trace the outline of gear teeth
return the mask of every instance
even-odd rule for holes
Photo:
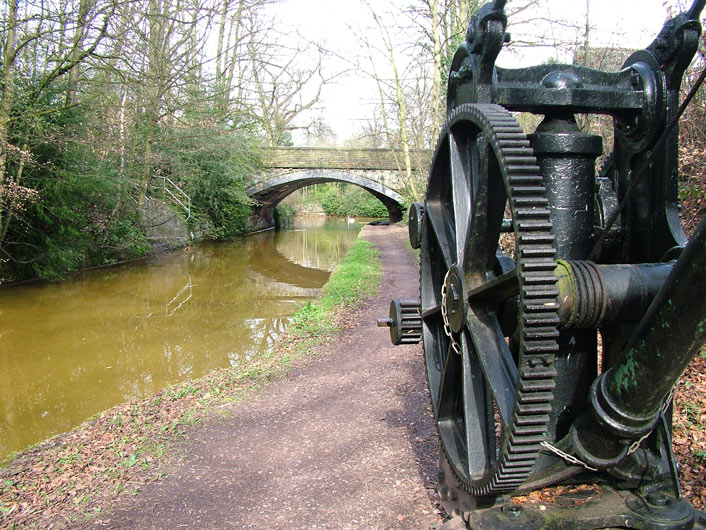
[[[531,261],[524,261],[520,263],[521,269],[523,271],[531,272],[536,271],[552,271],[556,268],[556,264],[552,257],[544,260],[540,259],[534,259]]]
[[[524,233],[519,235],[519,239],[520,243],[525,244],[537,244],[552,245],[554,238],[554,236],[550,234],[540,233]]]
[[[552,393],[532,392],[534,393],[521,393],[519,401],[520,404],[527,404],[531,403],[536,404],[542,404],[547,405],[551,407],[550,403],[553,398]]]
[[[537,174],[532,175],[512,175],[508,178],[510,185],[514,187],[516,186],[520,187],[533,186],[539,191],[540,187],[542,191],[540,194],[544,194],[543,178]]]
[[[508,195],[513,222],[516,246],[516,264],[520,286],[520,343],[514,407],[508,424],[504,426],[497,460],[488,463],[489,468],[481,479],[468,481],[462,478],[464,474],[455,470],[461,463],[447,459],[454,474],[466,491],[475,496],[497,495],[517,489],[531,474],[549,423],[555,383],[554,353],[558,351],[558,301],[554,240],[545,187],[533,149],[514,117],[503,107],[493,104],[464,104],[453,109],[435,150],[434,161],[439,156],[447,156],[440,150],[448,148],[448,131],[459,121],[471,122],[484,133],[498,159]],[[449,454],[442,445],[442,452]],[[438,366],[430,368],[438,371]]]
[[[546,197],[539,195],[544,192],[544,188],[542,186],[532,185],[523,185],[521,186],[516,186],[513,190],[516,196],[516,200],[521,200],[521,197],[517,196],[518,195],[530,195],[535,199],[541,199],[547,201]]]
[[[519,219],[515,221],[515,225],[522,231],[550,231],[553,227],[550,221],[546,220],[526,219]]]
[[[528,379],[548,379],[554,377],[557,371],[552,368],[537,369],[535,368],[522,368],[522,376]]]
[[[524,322],[525,327],[531,327],[535,326],[539,327],[546,326],[558,326],[560,322],[558,315],[554,312],[544,312],[542,313],[538,313],[526,315]]]
[[[532,152],[528,150],[527,156],[518,155],[508,156],[503,158],[503,162],[509,167],[514,167],[520,165],[530,167],[534,166],[534,169],[538,170],[537,165],[537,160],[535,156],[533,156]]]
[[[559,336],[559,332],[556,328],[552,327],[533,327],[535,328],[527,329],[523,330],[523,337],[527,340],[538,339],[536,340],[547,339],[552,339],[556,340]]]
[[[526,392],[541,392],[552,391],[555,387],[555,383],[553,379],[543,379],[531,380],[526,378],[519,381],[519,387],[521,391]]]
[[[515,174],[537,174],[538,168],[534,166],[515,165],[511,165],[507,167],[508,172],[511,172]]]
[[[551,406],[547,403],[541,403],[519,404],[518,407],[523,414],[549,414],[551,410]]]
[[[517,208],[516,213],[521,218],[535,219],[537,218],[548,219],[550,213],[548,209],[542,208]],[[517,202],[513,200],[512,202]]]
[[[525,425],[521,425],[516,422],[513,426],[512,432],[514,432],[516,436],[534,436],[541,435],[543,436],[546,429],[543,425],[539,424]]]
[[[521,206],[525,208],[537,208],[537,209],[546,207],[548,204],[548,200],[543,197],[527,196],[529,197],[519,197],[514,200],[516,206]]]
[[[528,148],[521,147],[523,148],[516,148],[512,147],[514,148],[509,148],[503,149],[503,154],[507,157],[505,160],[510,157],[525,156],[527,155],[528,151],[533,155],[533,151]],[[536,164],[536,158],[535,161]]]
[[[541,353],[558,351],[558,346],[556,341],[529,341],[525,343],[524,351],[529,354]],[[535,375],[544,376],[539,372],[535,370],[532,373],[532,378]],[[528,377],[531,375],[524,374]]]

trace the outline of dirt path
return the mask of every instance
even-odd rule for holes
[[[429,412],[421,346],[391,346],[387,329],[376,328],[376,319],[387,315],[390,298],[418,298],[418,266],[405,244],[406,228],[398,226],[365,227],[365,237],[373,241],[381,253],[383,272],[381,293],[353,314],[341,337],[320,356],[268,386],[253,399],[229,407],[221,417],[215,418],[188,432],[183,459],[171,466],[165,479],[145,487],[136,497],[114,507],[111,513],[102,513],[103,528],[280,528],[373,529],[402,528],[427,529],[441,522],[434,502],[435,475],[438,451],[435,430]]]

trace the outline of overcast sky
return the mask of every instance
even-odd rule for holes
[[[662,26],[669,8],[678,9],[680,0],[547,0],[541,0],[531,13],[523,14],[523,18],[534,19],[531,25],[522,25],[511,18],[507,27],[514,41],[531,35],[544,35],[551,41],[568,41],[574,38],[562,26],[545,24],[537,20],[550,20],[567,22],[575,26],[583,26],[585,22],[587,2],[589,8],[590,40],[591,46],[611,46],[637,49],[648,45]],[[328,0],[284,0],[274,8],[277,19],[284,24],[284,28],[300,34],[306,38],[320,42],[340,56],[353,58],[362,52],[360,43],[355,34],[368,36],[373,41],[380,38],[363,0],[348,0],[344,2],[332,2]],[[335,130],[340,144],[356,132],[366,120],[378,98],[375,84],[359,72],[354,71],[325,88],[322,108],[318,113]],[[552,57],[563,63],[572,59],[565,51],[547,47],[517,49],[514,53],[502,51],[497,64],[504,67],[518,67],[541,63]],[[372,0],[376,13],[393,26],[393,12],[410,4],[415,0],[392,0],[385,2]],[[508,0],[509,9],[524,0]]]

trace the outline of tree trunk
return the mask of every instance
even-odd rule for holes
[[[441,49],[440,22],[438,14],[439,0],[430,0],[429,5],[432,27],[433,53],[433,75],[432,98],[432,107],[431,126],[434,134],[438,134],[440,126],[441,110],[441,71],[442,67],[441,58]]]
[[[145,140],[143,155],[143,163],[142,172],[140,178],[140,190],[138,200],[138,207],[142,207],[145,200],[147,188],[149,182],[152,165],[151,162],[154,125],[149,124]]]
[[[413,200],[418,201],[420,197],[416,184],[413,177],[411,161],[409,149],[409,138],[407,124],[407,114],[401,82],[392,44],[389,35],[380,23],[379,19],[376,19],[383,34],[384,43],[389,55],[390,64],[392,68],[395,87],[396,99],[395,104],[398,110],[400,133],[400,141],[403,153],[404,170],[403,179],[407,184],[411,193]]]
[[[159,122],[159,111],[162,101],[162,94],[161,85],[165,80],[168,58],[163,55],[167,50],[166,33],[167,13],[163,12],[164,6],[161,0],[149,0],[148,25],[149,29],[148,44],[148,61],[145,82],[144,124],[146,129],[144,141],[142,168],[139,186],[138,207],[143,206],[152,168],[152,145],[155,130]]]
[[[226,85],[228,104],[231,100],[231,92],[235,75],[235,68],[239,61],[239,54],[241,47],[241,43],[243,31],[243,8],[244,0],[238,0],[238,7],[231,20],[231,32],[234,32],[231,56],[227,68],[227,78]],[[242,98],[243,84],[243,68],[239,69],[237,84],[237,93],[235,98],[236,104],[240,104]]]
[[[4,84],[2,102],[0,106],[0,217],[0,221],[4,221],[3,197],[6,178],[6,172],[8,145],[8,131],[11,119],[11,112],[14,101],[15,85],[14,80],[16,61],[16,33],[18,0],[9,0],[8,5],[7,26],[6,39],[3,48]]]
[[[415,201],[419,200],[420,196],[413,178],[410,154],[409,149],[409,139],[407,127],[407,116],[405,103],[403,97],[403,93],[394,56],[391,52],[390,58],[393,69],[397,99],[396,104],[398,108],[400,124],[400,139],[402,146],[404,162],[405,179],[409,185],[412,196]]]
[[[80,0],[79,9],[70,57],[72,65],[68,74],[68,84],[65,101],[67,106],[72,106],[79,77],[79,64],[81,57],[81,52],[86,26],[86,20],[90,5],[90,0]]]
[[[226,62],[226,57],[224,51],[225,30],[227,23],[227,15],[229,0],[223,0],[222,3],[219,15],[220,17],[218,31],[216,65],[216,85],[222,85]]]
[[[7,233],[15,213],[15,208],[10,207],[5,213],[2,224],[0,226],[0,249],[3,248]],[[18,185],[22,177],[26,159],[26,156],[21,156],[16,175],[13,184]],[[25,135],[25,140],[23,144],[22,151],[24,153],[28,152],[29,146],[27,143],[27,135]]]

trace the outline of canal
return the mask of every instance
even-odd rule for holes
[[[171,384],[199,377],[217,368],[244,366],[271,346],[299,306],[317,297],[323,285],[356,238],[362,225],[335,219],[316,217],[296,221],[292,229],[259,233],[228,243],[206,243],[146,261],[86,272],[59,283],[36,283],[0,288],[0,374],[0,460],[11,452],[75,427],[87,418],[114,405],[150,395]]]

